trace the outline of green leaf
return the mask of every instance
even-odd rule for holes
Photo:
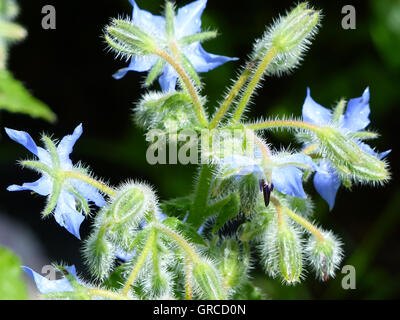
[[[27,114],[34,118],[41,118],[50,122],[54,122],[56,120],[56,116],[47,105],[35,98],[28,92],[18,80],[14,79],[12,75],[7,70],[0,70],[0,110],[6,110],[10,112]]]
[[[187,213],[190,209],[190,207],[193,201],[192,196],[188,196],[184,197],[181,197],[165,201],[160,205],[162,212],[166,214],[167,216],[171,216],[176,217],[182,219],[186,216]]]
[[[0,300],[24,300],[28,298],[28,296],[25,282],[24,282],[22,277],[21,262],[19,258],[9,250],[3,247],[0,247]]]
[[[106,289],[110,290],[112,289],[117,290],[122,288],[125,281],[125,279],[124,275],[126,272],[126,266],[122,265],[118,267],[114,269],[114,270],[107,279],[103,282],[102,286]]]
[[[178,219],[174,217],[169,217],[163,221],[163,224],[171,228],[176,231],[177,231],[192,242],[203,246],[207,246],[207,244],[200,234],[198,234],[194,228],[189,225],[184,223]]]
[[[238,193],[233,193],[229,195],[229,201],[227,201],[225,205],[221,208],[219,213],[216,219],[216,221],[212,232],[214,233],[218,231],[226,222],[235,217],[239,214],[240,206],[240,197]]]

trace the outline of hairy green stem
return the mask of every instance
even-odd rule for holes
[[[87,183],[93,186],[104,193],[109,195],[112,196],[116,195],[116,191],[105,184],[90,177],[84,174],[74,171],[64,171],[63,173],[65,177],[75,179],[77,179]]]
[[[320,128],[320,127],[313,124],[301,121],[291,120],[270,120],[272,121],[267,121],[253,124],[249,124],[245,126],[249,129],[256,130],[272,129],[279,128],[292,128],[303,129],[308,130],[314,132],[318,132]]]
[[[115,300],[130,300],[128,297],[117,293],[106,290],[100,289],[90,289],[89,288],[88,293],[90,296],[94,296],[103,297]]]
[[[244,71],[234,85],[227,96],[222,104],[216,113],[210,124],[210,129],[216,128],[222,119],[225,115],[232,103],[237,96],[244,85],[246,83],[252,72],[251,69],[245,69]]]
[[[200,227],[203,222],[205,215],[207,211],[207,203],[209,194],[211,178],[212,178],[212,167],[208,165],[203,165],[201,169],[199,178],[198,180],[194,199],[190,209],[189,214],[187,221],[189,223],[195,228]]]
[[[274,58],[278,52],[276,48],[272,46],[262,60],[258,66],[238,105],[231,122],[238,122],[240,119],[243,113],[251,98],[254,93],[256,88],[267,68]]]
[[[187,74],[183,67],[177,62],[176,62],[174,58],[165,51],[160,49],[155,51],[155,54],[159,56],[166,61],[173,67],[180,77],[182,81],[189,93],[192,99],[195,109],[196,114],[200,123],[205,126],[208,126],[207,116],[203,107],[201,103],[200,98],[190,78]]]
[[[126,282],[122,291],[122,294],[126,296],[129,292],[143,265],[156,240],[157,236],[157,232],[153,229],[150,234],[147,241],[145,246],[138,259]]]

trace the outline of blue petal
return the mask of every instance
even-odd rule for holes
[[[175,90],[178,77],[175,71],[169,64],[164,67],[164,71],[162,75],[160,76],[159,81],[161,88],[163,92],[171,92]]]
[[[150,70],[156,62],[158,58],[157,56],[153,55],[148,55],[146,56],[136,56],[132,58],[130,63],[128,67],[118,70],[113,76],[114,78],[118,80],[122,78],[126,75],[127,72],[131,71],[142,72]]]
[[[361,97],[352,99],[348,102],[346,111],[344,115],[343,126],[352,132],[358,131],[363,129],[368,126],[370,122],[369,118],[370,110],[369,102],[370,96],[369,88],[367,87],[363,93]]]
[[[201,31],[201,16],[207,4],[207,0],[198,0],[186,5],[178,10],[175,23],[175,32],[178,39],[186,36],[195,34]]]
[[[144,31],[149,34],[156,37],[161,38],[165,37],[165,20],[163,16],[153,15],[149,12],[145,10],[141,10],[138,6],[134,0],[129,0],[133,7],[132,22],[139,27]]]
[[[359,146],[361,150],[371,155],[376,157],[380,160],[387,156],[391,151],[392,150],[388,150],[380,153],[377,152],[368,145],[364,143],[357,141],[357,145]]]
[[[336,173],[334,168],[330,164],[328,160],[322,160],[319,165],[318,170],[313,179],[315,188],[321,196],[328,204],[331,211],[334,206],[337,192],[341,184],[341,181],[339,177]]]
[[[37,156],[39,156],[38,149],[37,145],[35,143],[32,138],[27,132],[14,130],[13,129],[5,128],[5,130],[8,136],[13,140],[18,143],[22,145],[32,153],[36,155]]]
[[[243,176],[241,175],[246,175],[254,173],[259,174],[264,174],[263,170],[258,164],[254,162],[254,160],[248,157],[237,155],[233,155],[228,157],[223,158],[220,162],[222,165],[226,165],[230,167],[228,168],[235,169],[240,168],[240,170],[234,175]]]
[[[84,198],[93,202],[99,207],[103,207],[106,203],[106,202],[103,197],[98,190],[94,187],[86,183],[81,181],[82,180],[72,179],[71,182],[72,186],[77,190],[80,195],[84,197]]]
[[[302,116],[305,121],[317,125],[324,126],[330,123],[332,119],[332,115],[330,111],[313,100],[310,94],[310,90],[311,89],[307,88],[307,96],[304,102],[302,112]]]
[[[35,282],[37,287],[41,294],[46,294],[58,292],[70,292],[74,290],[71,284],[67,278],[63,278],[58,280],[50,280],[40,275],[28,267],[22,266],[22,268]],[[76,276],[75,270],[74,266],[66,268],[69,272],[75,276]]]
[[[31,183],[25,183],[21,186],[16,185],[12,185],[7,188],[8,191],[17,191],[30,190],[34,192],[43,196],[46,196],[50,194],[52,190],[52,183],[50,179],[46,176],[43,176],[43,177],[36,181]]]
[[[287,166],[282,168],[279,168],[272,170],[272,175],[271,179],[275,189],[284,194],[296,197],[303,198],[307,198],[303,188],[302,182],[303,172],[299,169],[294,166]]]
[[[125,262],[132,260],[135,256],[136,254],[136,250],[134,250],[131,252],[127,252],[124,250],[120,248],[119,247],[116,251],[116,257],[119,259],[124,261]]]
[[[72,163],[69,157],[73,150],[73,148],[76,142],[80,137],[83,131],[82,126],[82,124],[79,124],[75,129],[72,135],[68,135],[63,138],[60,142],[57,147],[57,152],[60,160],[61,166],[65,169],[72,166]]]
[[[199,42],[190,45],[184,48],[183,52],[187,58],[192,64],[194,68],[197,72],[207,72],[227,62],[232,61],[238,60],[238,58],[234,58],[218,55],[212,54],[205,51]]]
[[[80,239],[80,235],[79,230],[81,224],[85,217],[75,209],[75,200],[74,196],[65,191],[61,191],[61,193],[59,197],[54,215],[56,220],[59,225],[67,229],[68,231],[79,239]]]

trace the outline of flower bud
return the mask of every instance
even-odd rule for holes
[[[376,157],[365,152],[351,139],[342,133],[337,129],[330,127],[321,127],[316,133],[320,143],[320,153],[326,156],[332,163],[342,177],[352,176],[355,180],[363,182],[376,181],[384,181],[389,179],[390,175],[387,169],[387,164]]]
[[[140,100],[135,109],[135,120],[137,124],[147,130],[152,129],[159,129],[167,131],[176,131],[177,129],[181,130],[187,128],[192,128],[196,126],[197,118],[190,98],[183,92],[162,93],[156,92],[152,92],[147,94]]]
[[[218,258],[219,263],[218,268],[220,271],[224,284],[225,288],[233,289],[246,277],[248,265],[248,262],[241,251],[237,240],[233,239],[226,239],[222,243],[218,243],[214,249]]]
[[[287,225],[286,222],[278,227],[276,219],[273,219],[276,221],[271,221],[266,230],[261,250],[264,261],[264,266],[271,277],[281,276],[283,281],[288,284],[294,284],[301,281],[303,263],[302,248],[302,242],[298,231],[290,225]]]
[[[113,19],[110,25],[105,28],[105,38],[110,47],[118,54],[123,54],[129,58],[133,56],[142,56],[151,54],[155,54],[154,53],[156,46],[154,39],[151,36],[141,29],[130,20]]]
[[[106,231],[104,227],[98,229],[93,232],[89,238],[85,241],[83,250],[83,254],[89,268],[93,275],[98,279],[103,279],[107,277],[110,273],[113,267],[116,253],[116,250],[113,245],[106,237]]]
[[[202,297],[203,298],[209,300],[226,300],[226,292],[223,290],[221,278],[216,269],[211,263],[210,261],[203,261],[198,262],[194,264],[193,269],[193,277]]]
[[[137,226],[144,217],[147,212],[151,212],[155,210],[156,199],[153,191],[147,185],[139,183],[129,183],[119,189],[110,206],[107,215],[108,218],[112,219],[111,231],[116,231],[121,227],[125,229],[132,227]]]
[[[317,279],[325,281],[335,276],[335,272],[338,268],[343,256],[343,252],[341,247],[342,243],[329,231],[320,231],[324,237],[324,241],[315,237],[311,236],[308,241],[305,251],[308,259],[316,274]]]
[[[309,7],[307,3],[301,3],[289,13],[278,20],[267,30],[262,38],[256,42],[253,52],[252,61],[261,60],[272,48],[276,54],[268,69],[269,74],[280,74],[289,71],[297,66],[301,61],[303,53],[306,51],[310,41],[317,31],[320,19],[320,12]]]

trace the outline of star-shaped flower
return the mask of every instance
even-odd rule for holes
[[[54,210],[54,216],[59,225],[65,228],[71,233],[80,239],[79,228],[84,218],[83,212],[87,214],[90,210],[87,201],[91,201],[100,207],[104,206],[106,202],[97,189],[87,183],[77,179],[67,177],[64,173],[68,171],[78,171],[83,169],[74,167],[69,157],[75,143],[82,134],[82,125],[80,124],[74,131],[72,135],[68,135],[63,138],[57,146],[49,138],[44,135],[43,140],[47,146],[47,150],[37,146],[31,137],[27,132],[5,128],[6,132],[11,139],[21,144],[38,158],[38,161],[23,161],[22,164],[35,170],[43,175],[40,179],[31,183],[25,183],[21,186],[17,185],[12,185],[7,188],[8,191],[15,191],[30,190],[43,196],[49,196],[47,205],[44,214],[46,216]]]
[[[184,46],[181,40],[186,37],[199,33],[201,30],[201,16],[206,6],[207,0],[197,0],[179,9],[174,20],[174,37],[175,41],[180,47],[183,54],[192,65],[197,72],[207,72],[229,61],[238,59],[224,56],[207,53],[198,41]],[[140,9],[134,0],[129,0],[133,7],[132,22],[137,26],[149,34],[160,42],[167,43],[166,22],[165,18]],[[114,74],[114,78],[120,79],[125,76],[128,71],[133,71],[142,72],[149,71],[157,62],[160,58],[155,55],[147,55],[143,56],[135,56],[132,58],[129,66],[120,70]],[[169,64],[165,64],[161,78],[160,76],[159,82],[163,91],[171,91],[175,89],[178,76],[174,69]]]
[[[301,198],[306,198],[302,183],[303,173],[302,169],[315,169],[315,165],[309,156],[302,154],[291,154],[279,153],[271,157],[270,162],[267,166],[262,163],[261,157],[257,151],[254,158],[250,157],[238,155],[233,155],[222,159],[220,163],[228,173],[226,176],[241,176],[251,174],[256,174],[260,180],[262,179],[268,181],[275,189],[284,194]],[[269,171],[270,178],[267,177],[266,172]]]
[[[41,294],[57,293],[66,292],[70,292],[75,291],[69,280],[65,277],[61,279],[55,280],[50,280],[42,276],[34,271],[30,268],[22,265],[22,268],[34,281],[38,289]],[[65,267],[65,270],[71,275],[79,282],[78,278],[77,278],[75,266]]]
[[[338,127],[346,133],[352,133],[360,131],[366,128],[370,122],[369,118],[370,110],[369,102],[370,96],[369,88],[366,88],[361,97],[350,99],[347,104],[346,111],[338,119],[334,119],[332,111],[315,102],[311,97],[309,88],[307,91],[307,96],[303,105],[302,114],[304,121],[320,126],[326,126],[333,125]],[[331,211],[334,205],[337,192],[341,184],[341,180],[334,167],[328,159],[322,159],[317,166],[317,171],[313,179],[315,188],[320,195],[328,204]],[[359,146],[361,150],[382,160],[391,150],[380,153],[378,153],[369,146],[356,139],[352,140]]]

